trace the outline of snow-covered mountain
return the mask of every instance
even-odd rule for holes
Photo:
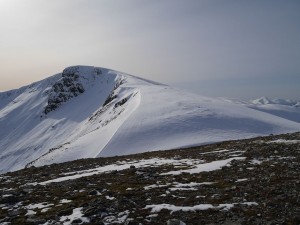
[[[273,99],[271,100],[265,97],[263,97],[258,99],[250,101],[247,105],[249,107],[260,111],[265,112],[284,118],[300,123],[300,102],[295,101],[288,99]]]
[[[257,105],[264,105],[271,104],[282,105],[291,106],[295,106],[300,103],[300,102],[294,101],[295,100],[285,99],[272,99],[272,100],[266,97],[260,97],[262,98],[255,99],[250,101],[250,104]]]
[[[178,148],[232,139],[246,138],[255,136],[300,131],[300,123],[240,104],[238,104],[221,99],[198,96],[161,84],[112,70],[101,68],[85,66],[73,66],[66,69],[61,73],[19,89],[0,93],[0,172],[12,171],[31,165],[37,166],[73,160],[83,158],[130,154],[148,151]]]
[[[228,101],[234,103],[243,105],[249,108],[250,108],[264,112],[283,118],[296,122],[300,123],[300,102],[294,101],[296,100],[284,99],[271,99],[266,97],[262,97],[260,98],[248,101],[244,101],[237,99],[232,99],[224,98],[225,101]]]

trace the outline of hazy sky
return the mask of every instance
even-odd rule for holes
[[[293,0],[158,0],[0,0],[0,90],[7,90],[36,81],[62,71],[66,67],[72,65],[91,65],[110,68],[161,82],[186,88],[204,95],[244,98],[252,98],[263,96],[300,99],[300,0]]]

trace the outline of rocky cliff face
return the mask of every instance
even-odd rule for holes
[[[129,225],[152,224],[235,224],[285,224],[296,225],[300,224],[299,198],[300,154],[300,133],[282,135],[235,141],[231,141],[186,149],[152,152],[128,156],[79,160],[71,162],[46,166],[38,168],[32,167],[0,176],[0,224],[125,224]]]
[[[63,102],[67,102],[70,99],[76,97],[86,91],[84,85],[85,81],[91,79],[91,76],[95,77],[102,74],[101,68],[88,67],[90,69],[93,69],[94,71],[86,76],[84,72],[87,68],[87,67],[76,66],[65,68],[60,79],[55,83],[54,83],[49,93],[48,103],[44,110],[44,113],[47,114],[52,111],[58,108]]]

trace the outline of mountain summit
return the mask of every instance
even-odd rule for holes
[[[73,66],[66,69],[61,73],[19,89],[0,93],[0,173],[11,171],[31,166],[38,166],[84,158],[90,158],[130,154],[148,151],[171,149],[227,140],[245,138],[262,135],[299,131],[300,123],[238,104],[221,99],[198,96],[161,84],[123,73],[108,69],[88,66]]]

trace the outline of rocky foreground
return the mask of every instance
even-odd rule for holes
[[[126,224],[130,225],[141,224],[240,224],[300,224],[300,133],[264,137],[246,140],[230,141],[186,149],[153,152],[128,156],[79,160],[61,164],[55,164],[38,168],[33,167],[11,173],[0,175],[0,224]]]

